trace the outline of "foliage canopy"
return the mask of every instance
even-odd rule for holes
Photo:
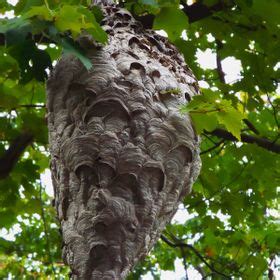
[[[280,24],[279,20],[280,0],[209,0],[191,1],[157,0],[127,0],[120,3],[147,27],[165,31],[170,41],[176,45],[199,80],[203,82],[202,93],[181,109],[182,113],[190,113],[197,131],[202,136],[201,153],[203,164],[202,171],[191,195],[185,198],[183,207],[189,214],[186,223],[173,222],[165,231],[165,235],[145,261],[135,269],[130,279],[137,279],[150,271],[155,279],[160,279],[160,270],[174,270],[174,260],[179,257],[187,268],[190,264],[203,275],[222,280],[227,276],[245,279],[272,278],[280,243],[279,212],[277,212],[279,185],[279,108],[280,104],[279,93],[280,64],[279,55]],[[94,66],[84,54],[82,47],[76,40],[80,32],[88,32],[99,44],[106,44],[107,36],[100,26],[103,13],[88,0],[21,0],[14,4],[10,1],[0,0],[0,11],[3,15],[0,21],[0,218],[1,235],[0,240],[0,279],[10,275],[18,279],[63,279],[67,277],[67,269],[62,265],[60,257],[60,237],[51,201],[39,177],[48,167],[47,129],[45,122],[45,82],[47,75],[62,52],[74,54],[89,69]],[[223,61],[230,57],[239,60],[242,66],[240,76],[237,80],[229,82],[223,68]],[[209,49],[216,57],[216,67],[211,70],[198,63],[197,52]],[[8,231],[16,233],[12,241],[4,237]]]

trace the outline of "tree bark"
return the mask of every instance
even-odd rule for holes
[[[55,203],[63,235],[63,258],[70,267],[72,279],[125,279],[136,263],[147,255],[176,211],[179,203],[189,191],[200,170],[199,147],[199,140],[194,131],[189,116],[179,114],[179,107],[194,95],[199,93],[196,80],[175,47],[164,38],[150,30],[146,30],[125,11],[112,5],[103,7],[106,16],[103,22],[103,27],[109,35],[109,43],[103,47],[95,46],[88,47],[87,54],[93,64],[93,70],[87,71],[76,58],[68,55],[61,58],[51,75],[47,85],[48,101],[48,119],[52,174],[55,193]]]

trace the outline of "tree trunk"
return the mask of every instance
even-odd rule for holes
[[[196,79],[174,46],[151,30],[143,30],[140,24],[134,20],[127,11],[112,6],[103,6],[106,16],[103,22],[103,27],[109,35],[109,42],[105,47],[88,46],[87,53],[93,64],[93,70],[87,71],[76,58],[66,55],[59,61],[48,82],[47,88],[48,98],[48,119],[52,174],[55,193],[55,203],[63,235],[63,259],[70,266],[72,279],[124,279],[139,260],[147,255],[176,211],[179,203],[191,191],[191,186],[199,173],[200,165],[198,140],[188,116],[180,114],[179,107],[199,92]],[[83,45],[85,41],[82,36],[80,41]]]

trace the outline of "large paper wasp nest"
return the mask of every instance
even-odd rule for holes
[[[63,256],[65,261],[71,268],[72,279],[124,279],[139,260],[147,255],[174,214],[185,195],[189,193],[192,185],[198,174],[200,166],[198,140],[188,116],[180,114],[179,110],[181,105],[189,101],[192,96],[199,93],[196,80],[175,47],[163,37],[150,30],[144,30],[138,22],[126,11],[113,6],[103,6],[106,16],[103,21],[103,26],[109,36],[108,44],[101,48],[92,46],[87,53],[94,67],[89,71],[74,57],[66,55],[59,61],[48,82],[48,119],[52,174],[55,193],[55,203],[63,235]]]

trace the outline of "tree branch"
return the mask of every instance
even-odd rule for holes
[[[180,2],[183,7],[182,11],[188,16],[188,20],[190,24],[191,23],[201,20],[210,16],[215,13],[232,7],[232,5],[227,5],[229,4],[224,3],[224,1],[220,1],[212,6],[208,6],[202,3],[198,2],[196,2],[191,5],[187,5],[184,0]],[[135,19],[136,19],[141,22],[144,28],[152,28],[155,16],[151,14],[140,16],[134,14]]]
[[[3,179],[7,177],[11,171],[25,149],[32,141],[33,140],[33,136],[30,132],[25,132],[20,135],[12,142],[10,146],[0,158],[0,179]]]
[[[253,143],[265,149],[275,153],[280,153],[280,145],[266,138],[250,135],[243,133],[241,133],[241,142],[248,143]],[[234,141],[234,142],[239,140],[229,132],[223,129],[216,129],[211,132],[205,132],[208,134],[216,136],[225,140]]]
[[[219,54],[219,49],[220,51],[223,47],[223,45],[221,41],[217,39],[215,40],[216,44],[216,57],[217,71],[219,78],[220,82],[223,82],[221,83],[226,84],[225,78],[225,74],[222,68],[221,59],[220,55]]]
[[[178,242],[174,243],[168,239],[168,238],[163,235],[161,235],[161,239],[167,244],[171,247],[176,248],[176,247],[183,248],[188,248],[193,251],[196,255],[209,269],[217,274],[226,278],[227,279],[231,279],[230,277],[226,275],[221,272],[217,271],[212,265],[208,263],[205,259],[193,246],[182,242]]]
[[[219,1],[215,4],[211,6],[208,6],[204,4],[199,1],[196,2],[191,5],[187,5],[184,1],[181,1],[181,5],[183,5],[183,9],[182,9],[188,17],[189,19],[189,23],[195,22],[208,17],[212,15],[212,14],[223,10],[232,7],[232,5],[229,5],[224,2],[226,1]]]
[[[243,121],[251,131],[255,133],[257,135],[259,135],[260,134],[256,127],[252,124],[254,123],[252,123],[247,119],[243,119]]]

